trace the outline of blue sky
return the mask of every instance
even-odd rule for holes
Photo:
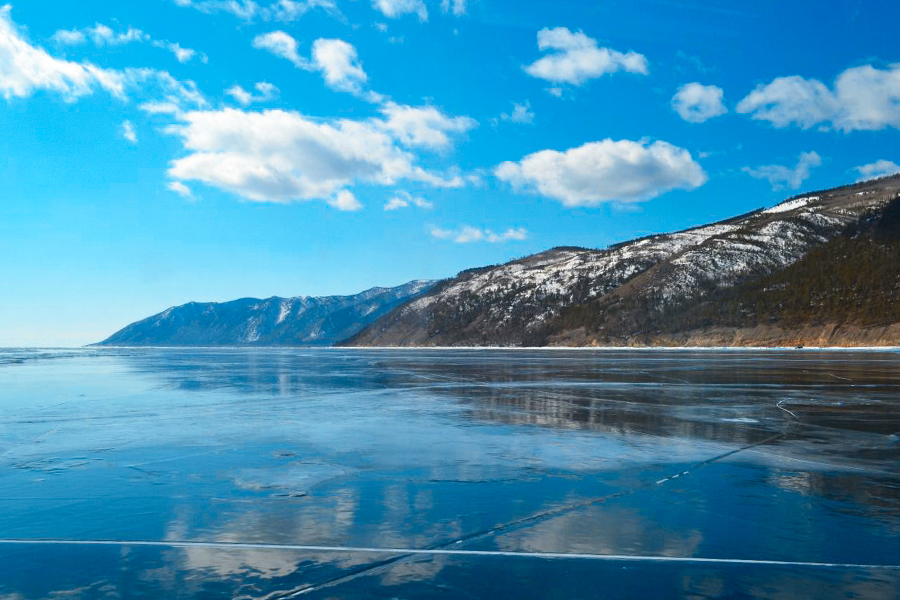
[[[323,0],[164,0],[74,2],[27,0],[0,9],[0,282],[0,345],[78,345],[97,341],[130,322],[189,300],[221,301],[242,297],[345,294],[420,278],[443,278],[468,267],[494,264],[559,245],[595,247],[733,216],[796,194],[900,170],[900,58],[894,30],[900,7],[890,2],[669,1]]]

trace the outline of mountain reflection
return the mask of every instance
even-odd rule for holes
[[[900,361],[897,355],[526,351],[138,350],[94,351],[32,362],[29,372],[0,371],[0,423],[8,433],[0,462],[0,526],[7,536],[30,539],[191,541],[346,547],[482,550],[491,552],[625,554],[636,558],[618,563],[511,556],[409,555],[239,547],[0,546],[0,600],[34,600],[53,597],[286,598],[311,590],[312,598],[521,598],[627,596],[680,598],[785,597],[785,590],[813,590],[822,598],[840,598],[847,589],[870,598],[894,599],[900,592],[900,573],[886,570],[779,567],[773,565],[650,563],[639,557],[691,557],[880,565],[900,563],[900,446],[890,432],[897,428]]]

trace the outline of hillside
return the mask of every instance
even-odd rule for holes
[[[466,271],[397,308],[348,341],[348,345],[402,346],[539,345],[769,344],[821,340],[823,328],[831,328],[827,343],[842,343],[840,336],[833,335],[836,323],[869,328],[875,320],[886,326],[896,321],[889,294],[893,247],[888,240],[894,223],[892,203],[900,192],[900,177],[896,176],[790,198],[774,207],[686,231],[642,238],[601,250],[558,248],[502,265]],[[889,343],[890,331],[866,337],[866,343]],[[868,272],[874,277],[869,283],[850,278]],[[836,277],[843,272],[847,276],[838,281],[816,276],[817,272]],[[812,326],[805,338],[791,333]]]
[[[397,306],[427,290],[435,282],[420,280],[392,288],[373,288],[356,295],[346,296],[273,298],[263,299],[246,298],[223,303],[203,303],[193,302],[170,308],[158,314],[129,325],[98,344],[114,346],[188,346],[251,345],[256,346],[279,345],[331,345],[356,333]]]
[[[621,300],[606,299],[567,309],[547,330],[547,343],[568,345],[577,344],[619,345],[623,343],[656,345],[879,345],[900,343],[900,199],[896,199],[880,212],[849,225],[841,235],[813,249],[799,261],[765,276],[735,286],[710,290],[698,297],[688,297],[659,311],[643,312]],[[616,318],[600,319],[611,312],[642,315],[639,323]]]

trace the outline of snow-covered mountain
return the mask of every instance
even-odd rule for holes
[[[866,215],[879,212],[900,193],[900,175],[791,198],[772,208],[762,209],[732,219],[675,233],[650,236],[603,249],[557,248],[502,265],[465,271],[392,311],[349,341],[349,345],[541,345],[564,339],[568,329],[579,328],[581,321],[589,320],[602,330],[607,323],[619,333],[640,324],[646,315],[701,298],[708,293],[768,275],[800,260],[811,250],[835,238]],[[587,343],[582,334],[568,337],[570,343]],[[577,318],[573,318],[573,307],[583,307]]]
[[[346,296],[273,298],[263,299],[246,298],[223,303],[202,303],[194,302],[170,308],[158,314],[129,325],[103,341],[98,345],[129,346],[293,345],[330,345],[353,335],[400,304],[430,288],[434,281],[418,280],[393,288],[372,288],[356,295]]]

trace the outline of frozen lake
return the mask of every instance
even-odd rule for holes
[[[897,600],[900,592],[900,353],[837,351],[591,351],[243,349],[0,350],[0,599],[9,600],[48,598],[513,598],[517,599],[574,598],[856,598]]]

